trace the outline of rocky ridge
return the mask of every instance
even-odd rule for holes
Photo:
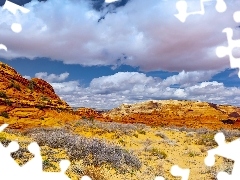
[[[240,127],[240,108],[235,106],[227,105],[219,105],[211,103],[205,102],[194,101],[180,100],[161,100],[157,101],[153,100],[151,101],[147,101],[134,104],[124,104],[105,113],[102,115],[110,117],[114,121],[126,123],[142,123],[147,124],[153,126],[178,126],[194,128],[200,128],[204,127],[212,129],[228,128],[236,128]]]
[[[56,122],[64,121],[74,119],[79,117],[74,114],[72,109],[65,101],[61,100],[55,92],[52,86],[44,80],[36,78],[33,78],[30,80],[23,78],[18,72],[8,65],[0,62],[0,122],[10,124],[10,127],[20,129],[27,127],[35,126],[56,125]]]

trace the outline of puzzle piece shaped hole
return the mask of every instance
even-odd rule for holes
[[[240,58],[240,47],[236,47],[232,49],[232,54],[234,58]]]

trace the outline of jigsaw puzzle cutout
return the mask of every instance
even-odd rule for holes
[[[120,0],[105,0],[105,3],[112,3]]]
[[[214,138],[218,145],[219,146],[215,148],[208,151],[207,150],[208,155],[204,160],[206,165],[209,166],[213,166],[215,162],[215,155],[216,155],[230,159],[234,161],[233,169],[231,174],[229,174],[225,172],[219,172],[217,175],[217,179],[220,180],[238,180],[240,176],[240,158],[239,154],[240,144],[240,138],[228,143],[226,143],[224,134],[220,132],[216,134]]]
[[[26,13],[30,12],[30,10],[21,6],[18,5],[7,0],[6,1],[4,5],[3,4],[3,9],[6,9],[15,15],[16,15],[17,11],[21,11],[22,13]],[[18,33],[22,31],[22,27],[21,24],[17,23],[13,23],[11,26],[12,31],[15,31],[13,32]]]
[[[31,152],[35,157],[29,161],[24,165],[21,168],[11,156],[11,152],[15,152],[19,149],[19,145],[16,141],[12,141],[6,148],[0,142],[0,179],[32,179],[47,179],[69,180],[69,177],[65,173],[69,166],[70,166],[70,162],[67,160],[62,160],[60,163],[61,172],[43,172],[42,158],[41,155],[40,148],[36,142],[32,142],[28,147],[29,152]],[[236,180],[240,175],[240,156],[238,156],[238,148],[240,148],[240,139],[235,140],[230,143],[225,143],[225,137],[223,133],[217,133],[215,136],[215,140],[218,144],[218,147],[208,151],[208,155],[205,159],[205,164],[208,166],[213,166],[215,162],[215,154],[235,161],[231,175],[225,172],[219,172],[217,176],[217,180]],[[216,53],[219,57],[223,57],[229,55],[232,68],[240,67],[240,65],[237,60],[239,59],[233,57],[231,52],[234,47],[240,47],[240,40],[232,40],[233,30],[230,28],[226,28],[222,31],[227,33],[227,37],[229,45],[228,47],[221,46],[216,49]],[[204,14],[204,2],[209,0],[200,0],[201,10],[196,12],[187,13],[187,2],[183,0],[176,3],[176,7],[179,13],[175,15],[180,21],[185,22],[187,16],[195,14]],[[182,169],[177,165],[172,166],[170,171],[173,176],[178,176],[182,177],[182,180],[188,180],[190,172],[190,169]],[[6,0],[3,9],[7,9],[14,14],[19,10],[24,13],[28,13],[29,10]],[[219,12],[223,12],[227,9],[224,0],[216,0],[217,2],[215,9]],[[15,33],[21,32],[22,29],[21,24],[13,23],[11,28]],[[234,13],[233,17],[236,22],[240,22],[240,10]],[[4,124],[0,126],[0,132],[4,130],[8,125]],[[90,176],[83,176],[80,180],[91,180]],[[154,180],[165,180],[165,178],[161,176],[157,176]],[[7,51],[7,47],[0,43],[0,49],[3,49]],[[111,3],[119,0],[105,0],[105,3]],[[238,75],[240,78],[240,73]]]
[[[21,11],[23,13],[27,13],[31,11],[28,9],[13,3],[7,0],[6,1],[2,8],[5,9],[6,9],[15,15],[16,15],[17,11]],[[22,31],[22,28],[21,24],[17,23],[13,23],[11,26],[12,31],[16,33],[18,33]],[[0,50],[2,49],[6,51],[7,51],[7,47],[3,44],[0,44]]]
[[[43,180],[41,179],[47,180],[51,180],[55,179],[62,180],[70,180],[70,179],[65,173],[68,168],[70,165],[70,161],[66,160],[61,160],[60,163],[60,167],[61,171],[59,172],[44,172],[43,170],[42,159],[39,145],[35,142],[30,143],[28,147],[29,152],[31,152],[34,156],[34,158],[30,160],[25,164],[23,166],[19,166],[19,164],[11,157],[11,153],[16,152],[19,148],[19,144],[15,141],[11,141],[7,147],[4,147],[0,141],[0,179],[12,179],[29,180],[36,179]],[[9,125],[5,124],[4,124],[0,126],[0,132],[1,132]],[[91,180],[91,178],[87,176],[83,176],[80,180]]]
[[[240,68],[240,58],[235,58],[232,53],[232,50],[237,47],[240,48],[240,39],[236,40],[233,40],[233,29],[229,28],[225,28],[222,32],[225,32],[227,36],[228,46],[229,47],[219,46],[216,49],[216,55],[220,58],[224,57],[228,55],[229,57],[230,63],[230,67],[233,68]],[[238,77],[240,78],[240,70],[238,73]],[[239,20],[240,20],[240,19],[236,19]]]
[[[200,0],[200,11],[190,12],[188,14],[187,9],[188,5],[186,1],[185,0],[181,0],[176,3],[176,9],[178,10],[178,14],[175,14],[175,17],[179,19],[181,22],[185,22],[187,17],[191,15],[195,15],[198,14],[203,15],[205,13],[204,2],[210,1],[208,0]],[[226,4],[224,0],[216,0],[216,4],[215,9],[220,13],[225,12],[227,8]]]
[[[170,172],[173,176],[177,177],[181,177],[181,180],[188,180],[190,172],[190,169],[183,169],[178,166],[179,165],[174,165],[173,167],[172,165]],[[165,180],[165,178],[161,176],[157,176],[154,180]]]
[[[240,11],[236,11],[233,16],[233,17],[235,21],[235,22],[240,23]]]

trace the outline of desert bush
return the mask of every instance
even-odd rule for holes
[[[133,134],[134,137],[138,138],[138,134]]]
[[[162,142],[167,144],[171,146],[176,146],[177,145],[177,141],[175,140],[168,139],[164,139]]]
[[[15,83],[14,79],[13,81],[12,79],[11,82],[9,86],[9,88],[13,88],[12,87],[18,90],[19,91],[21,91],[20,85]]]
[[[199,153],[194,151],[190,151],[186,154],[190,157],[194,157],[199,155]]]
[[[148,126],[146,126],[141,124],[135,123],[137,124],[126,124],[114,122],[101,122],[96,120],[90,121],[85,118],[87,117],[81,117],[84,119],[76,121],[74,126],[77,126],[93,128],[97,128],[105,130],[107,132],[118,132],[122,133],[126,135],[132,135],[135,131],[140,130],[142,130]]]
[[[7,112],[5,111],[3,112],[2,113],[1,111],[0,116],[3,116],[5,118],[9,118],[9,116]]]
[[[196,133],[199,134],[205,134],[211,131],[205,128],[198,128],[200,129],[196,129]]]
[[[9,106],[11,106],[12,105],[12,101],[8,99],[7,100],[6,98],[4,102]]]
[[[195,137],[193,136],[197,133],[193,132],[188,132],[186,135],[186,137]]]
[[[217,144],[215,140],[214,139],[215,134],[213,133],[206,133],[208,134],[204,134],[200,136],[200,137],[196,139],[196,144],[198,145],[213,146],[217,146]]]
[[[78,160],[82,159],[85,164],[92,165],[96,165],[96,166],[104,164],[109,164],[115,168],[121,168],[121,166],[126,165],[138,170],[141,166],[141,162],[134,155],[118,146],[106,143],[105,141],[94,138],[95,139],[90,139],[77,135],[71,134],[64,129],[42,128],[40,129],[34,129],[25,131],[23,134],[28,135],[34,139],[40,146],[46,145],[52,148],[62,148],[66,149],[68,155],[71,160]],[[89,157],[93,157],[90,160]]]
[[[41,96],[41,100],[44,101],[50,101],[50,99],[49,98],[45,96]]]
[[[8,97],[4,91],[0,91],[0,97],[3,98],[8,98]]]
[[[46,169],[52,167],[53,169],[57,169],[57,167],[52,163],[51,163],[49,159],[44,159],[43,162],[43,169]]]
[[[225,136],[226,139],[232,139],[234,137],[240,137],[240,131],[238,130],[229,130],[223,129],[219,131],[222,132]]]
[[[33,91],[35,86],[36,86],[36,83],[32,80],[30,80],[28,86],[28,88],[32,91]]]
[[[6,64],[2,63],[1,66],[4,68],[6,68]]]
[[[140,135],[141,134],[146,135],[146,131],[145,131],[141,129],[137,131]]]
[[[79,176],[79,179],[83,176],[87,175],[88,176],[93,180],[107,180],[107,179],[104,175],[104,173],[101,167],[92,166],[88,166],[82,167],[77,164],[73,164],[70,168],[71,168],[70,170]]]
[[[42,110],[47,106],[44,104],[36,104],[35,107],[41,110]]]
[[[153,148],[148,151],[152,154],[151,155],[157,156],[161,159],[165,159],[167,156],[167,155],[164,151],[160,151],[160,150],[156,148]]]
[[[154,135],[157,136],[158,136],[162,138],[163,139],[167,140],[168,138],[165,134],[161,132],[158,132]]]

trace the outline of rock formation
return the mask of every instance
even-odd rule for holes
[[[104,113],[105,116],[109,116],[113,121],[128,123],[142,123],[147,124],[153,126],[178,126],[195,128],[199,128],[204,127],[212,129],[229,128],[236,128],[240,127],[240,108],[238,107],[227,105],[219,105],[211,103],[205,102],[192,101],[180,100],[161,100],[159,101],[149,101],[133,104],[123,104],[117,108],[113,109],[108,112]]]
[[[111,119],[107,116],[105,116],[101,113],[93,109],[89,108],[81,107],[80,109],[79,107],[75,113],[76,114],[80,116],[81,116],[82,119],[93,119],[103,121],[111,121]]]
[[[9,123],[11,128],[18,128],[20,129],[26,127],[33,126],[56,125],[56,122],[69,120],[79,118],[78,116],[74,115],[72,108],[64,101],[59,98],[54,91],[51,85],[42,79],[34,78],[30,80],[24,78],[11,67],[4,63],[0,62],[0,123]]]

